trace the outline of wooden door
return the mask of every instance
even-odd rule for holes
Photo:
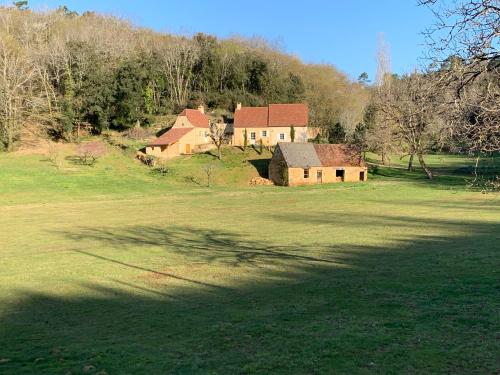
[[[321,185],[322,181],[322,172],[323,171],[319,170],[317,172],[317,183],[320,183]]]
[[[186,154],[190,154],[191,152],[191,146],[190,144],[186,144],[185,147],[185,152]]]

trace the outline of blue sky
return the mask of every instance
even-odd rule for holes
[[[225,37],[233,35],[252,36],[261,36],[280,45],[286,52],[299,56],[304,62],[330,63],[353,78],[357,78],[361,72],[366,71],[371,79],[375,78],[377,34],[383,33],[391,49],[392,70],[396,73],[408,72],[421,64],[424,50],[421,33],[433,20],[430,11],[423,7],[418,7],[415,0],[266,0],[243,1],[235,0],[144,0],[140,1],[96,0],[29,0],[30,7],[36,9],[53,8],[63,4],[79,12],[89,10],[116,15],[128,19],[135,24],[165,32],[189,34],[197,32],[203,32]]]

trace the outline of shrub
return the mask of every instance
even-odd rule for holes
[[[63,160],[62,155],[58,146],[56,143],[50,142],[48,148],[48,159],[53,166],[58,170],[62,169]]]
[[[91,166],[95,164],[100,157],[106,154],[106,147],[102,142],[98,141],[92,141],[90,142],[83,143],[78,146],[77,153],[80,160],[81,164]]]

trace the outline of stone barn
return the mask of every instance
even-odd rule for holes
[[[292,186],[310,184],[332,183],[339,182],[355,182],[367,180],[367,167],[362,157],[361,152],[354,147],[348,145],[338,144],[289,143],[278,143],[275,149],[273,156],[269,165],[269,177],[276,185]]]

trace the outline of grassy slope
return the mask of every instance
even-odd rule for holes
[[[234,150],[218,168],[215,188],[204,188],[202,168],[211,158],[208,154],[170,161],[168,176],[157,176],[118,152],[112,152],[91,169],[66,162],[60,172],[39,156],[0,155],[0,373],[81,373],[85,370],[135,374],[168,373],[359,373],[444,372],[491,373],[498,370],[499,282],[500,202],[497,196],[464,191],[462,177],[442,175],[430,184],[417,173],[409,174],[383,168],[365,184],[349,184],[291,188],[246,186],[248,179],[258,174],[252,165],[242,161],[262,157],[250,150],[246,156]]]

